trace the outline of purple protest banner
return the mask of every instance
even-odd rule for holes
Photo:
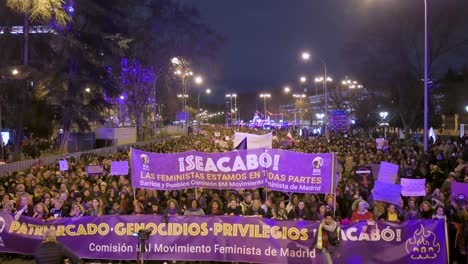
[[[337,178],[332,176],[336,174],[335,154],[331,153],[312,154],[274,149],[266,149],[266,153],[271,153],[271,156],[278,160],[278,166],[275,171],[275,167],[267,171],[267,180],[268,186],[271,190],[287,192],[316,193],[333,193]]]
[[[82,258],[118,260],[135,260],[139,242],[134,234],[143,229],[151,230],[146,246],[145,260],[178,260],[268,263],[293,263],[298,264],[321,263],[320,254],[310,248],[312,239],[319,224],[311,221],[281,221],[266,219],[229,216],[185,216],[169,217],[167,224],[161,216],[148,215],[128,216],[111,216],[68,218],[46,222],[23,216],[18,222],[10,214],[0,213],[0,252],[32,254],[40,243],[45,229],[55,228],[59,241],[75,252]],[[338,263],[445,263],[447,254],[444,220],[422,220],[403,222],[360,222],[342,227],[341,237],[342,257],[335,261]]]
[[[220,153],[208,153],[192,151],[179,153],[165,154],[146,152],[135,149],[131,149],[132,179],[132,187],[162,190],[173,190],[187,188],[241,189],[250,188],[256,188],[265,186],[266,182],[263,172],[264,169],[278,165],[274,164],[273,157],[267,153],[263,149],[245,150]]]
[[[243,150],[220,153],[208,153],[192,151],[180,153],[166,154],[146,152],[132,148],[131,154],[132,166],[132,187],[162,190],[171,190],[187,188],[240,189],[253,188],[268,186],[272,190],[288,192],[333,193],[336,182],[335,172],[336,168],[336,158],[334,153],[312,154],[272,149],[263,149]]]

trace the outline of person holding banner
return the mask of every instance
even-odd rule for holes
[[[340,243],[341,229],[338,223],[333,219],[333,214],[330,212],[326,212],[324,221],[320,225],[317,230],[314,238],[312,243],[312,247],[315,246],[320,254],[322,252],[322,259],[324,264],[333,264],[332,258],[335,257],[339,258],[341,255],[340,249],[341,251]]]

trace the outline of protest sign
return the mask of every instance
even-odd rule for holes
[[[354,179],[361,185],[370,190],[371,189],[374,187],[374,180],[372,170],[373,169],[369,166],[359,166],[355,171]]]
[[[382,182],[395,183],[398,174],[399,166],[396,164],[394,164],[386,162],[381,162],[379,170],[379,175],[378,180]]]
[[[91,175],[102,175],[104,172],[104,167],[101,165],[89,165],[87,166],[86,167],[86,174],[90,176]]]
[[[401,181],[401,185],[402,189],[401,194],[404,196],[425,196],[426,194],[425,186],[426,180],[424,179],[412,179],[402,178]]]
[[[376,138],[376,148],[378,149],[382,149],[382,148],[384,145],[385,139],[383,138]]]
[[[68,171],[69,167],[68,166],[68,161],[66,160],[59,160],[59,170],[62,171]]]
[[[377,181],[376,180],[373,193],[372,193],[374,200],[379,201],[381,201],[393,204],[398,205],[400,204],[401,186],[402,185],[392,183]]]
[[[111,175],[127,175],[129,170],[128,163],[128,161],[112,161],[111,165],[110,174]]]
[[[248,133],[235,132],[235,134],[233,140],[233,146],[238,146],[246,137],[247,139],[247,143],[248,149],[268,148],[272,148],[272,141],[273,137],[271,132],[267,134],[261,135],[252,134]]]
[[[451,194],[452,192],[451,199],[452,201],[460,206],[464,205],[467,206],[468,204],[468,183],[452,182],[451,185]]]

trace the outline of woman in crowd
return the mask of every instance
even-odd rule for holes
[[[380,216],[379,215],[379,220],[388,221],[394,221],[392,222],[399,221],[403,221],[403,216],[399,214],[399,213],[397,210],[395,205],[393,204],[388,204],[384,213]]]
[[[373,220],[373,214],[369,212],[369,204],[363,200],[357,200],[353,206],[355,208],[353,211],[352,215],[351,222],[356,222],[360,221]]]
[[[218,199],[214,199],[216,200],[212,200],[209,206],[209,215],[215,216],[218,215],[223,215],[222,202]]]
[[[34,213],[33,218],[35,218],[43,221],[47,220],[49,216],[49,212],[48,208],[43,204],[45,203],[40,202],[34,206]]]
[[[70,217],[80,217],[84,215],[85,211],[81,204],[78,202],[74,202],[72,206],[70,212]]]
[[[92,205],[86,212],[86,216],[100,216],[104,214],[103,203],[102,205],[102,200],[98,198],[94,198],[92,201]]]
[[[272,219],[283,220],[287,220],[288,218],[288,213],[287,213],[285,201],[283,199],[279,199],[281,200],[278,200],[274,207],[272,211]]]
[[[440,205],[436,206],[436,207],[434,211],[434,213],[432,217],[434,219],[439,219],[437,220],[443,219],[445,220],[446,218],[444,210],[444,207]]]
[[[421,218],[424,219],[431,219],[433,214],[433,208],[430,202],[426,201],[423,201],[420,206],[421,210]]]
[[[177,200],[173,199],[169,199],[167,203],[167,207],[164,213],[165,216],[177,216],[181,214]]]
[[[416,220],[421,219],[421,214],[420,210],[417,206],[416,204],[416,200],[412,197],[408,199],[407,205],[404,210],[404,219],[407,220]]]
[[[242,210],[240,206],[239,206],[237,201],[234,197],[234,199],[231,199],[228,205],[226,210],[225,215],[233,216],[237,216],[242,215]]]
[[[288,216],[289,219],[300,220],[312,220],[313,218],[313,216],[310,211],[306,208],[305,203],[304,201],[300,200],[299,201],[297,206],[295,209],[291,210]]]
[[[194,199],[190,202],[190,206],[189,208],[185,210],[184,215],[192,216],[196,216],[205,215],[205,214],[202,208],[201,208],[199,203],[198,200]]]

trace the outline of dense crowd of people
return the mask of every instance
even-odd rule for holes
[[[446,139],[430,145],[429,151],[425,153],[415,141],[402,139],[396,134],[388,134],[388,147],[382,150],[377,148],[374,134],[367,131],[352,131],[329,134],[328,138],[324,136],[300,136],[297,130],[274,130],[273,147],[308,153],[338,152],[339,182],[336,194],[311,194],[274,192],[265,188],[242,190],[189,189],[174,191],[161,191],[132,188],[129,175],[117,177],[107,175],[112,161],[129,159],[128,149],[123,149],[113,154],[102,155],[92,154],[84,155],[79,159],[69,161],[69,171],[60,171],[58,165],[34,166],[26,171],[4,173],[0,179],[0,211],[10,213],[17,219],[21,217],[31,217],[47,221],[64,217],[98,216],[105,215],[134,215],[149,214],[170,216],[179,215],[239,215],[286,220],[301,220],[322,222],[331,213],[341,225],[364,220],[400,221],[422,219],[443,219],[448,222],[451,260],[465,263],[468,234],[468,215],[466,203],[454,203],[451,199],[451,183],[455,181],[468,183],[468,139]],[[401,197],[400,204],[389,204],[374,200],[372,194],[374,179],[365,179],[355,172],[356,168],[379,163],[385,161],[400,165],[397,183],[401,178],[426,179],[426,197]],[[210,126],[194,131],[192,135],[175,138],[141,147],[143,150],[161,153],[171,153],[192,150],[207,152],[221,152],[230,151],[234,148],[232,140],[235,131],[263,134],[265,130],[242,128],[228,128],[217,126]],[[105,175],[88,177],[85,172],[86,165],[104,165]],[[288,132],[292,133],[293,141],[284,142]]]

